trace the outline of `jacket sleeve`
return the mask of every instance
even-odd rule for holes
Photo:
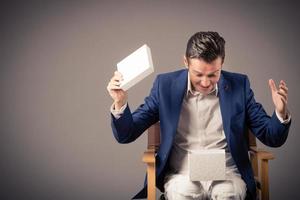
[[[267,115],[264,109],[261,104],[256,102],[254,96],[252,89],[250,87],[250,83],[247,76],[245,80],[246,104],[246,115],[248,125],[250,129],[257,138],[263,143],[268,146],[274,147],[278,147],[284,144],[287,138],[291,121],[286,124],[280,122],[276,115],[275,110],[271,117]]]
[[[144,103],[137,108],[132,114],[128,105],[121,117],[117,119],[111,114],[111,125],[114,135],[116,139],[119,143],[129,143],[135,140],[147,129],[153,124],[159,120],[159,100],[158,102],[159,96],[158,92],[159,82],[159,75],[155,80],[149,96],[145,98]]]

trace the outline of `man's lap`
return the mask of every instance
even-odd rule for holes
[[[244,199],[246,195],[246,185],[239,175],[232,175],[228,176],[228,180],[222,181],[190,181],[189,176],[182,174],[172,174],[166,176],[164,185],[165,191],[165,195],[166,199],[171,200],[178,200],[176,199],[185,200],[189,200],[212,199]]]

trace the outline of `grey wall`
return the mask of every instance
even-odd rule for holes
[[[272,149],[277,158],[270,163],[270,183],[271,199],[296,199],[300,197],[298,189],[300,161],[298,156],[299,144],[299,89],[299,18],[299,3],[295,1],[167,1],[124,0],[120,1],[37,1],[2,2],[0,8],[0,67],[1,109],[0,126],[1,130],[0,151],[0,199],[56,199],[61,200],[128,199],[139,190],[143,182],[145,167],[140,160],[146,144],[145,135],[130,145],[120,145],[114,140],[110,126],[110,116],[109,109],[112,102],[106,90],[106,86],[116,68],[116,63],[146,42],[151,48],[156,72],[128,91],[131,109],[136,108],[148,94],[155,76],[160,73],[180,69],[187,39],[195,32],[209,30],[218,31],[227,41],[224,69],[248,74],[257,100],[263,104],[268,113],[273,114],[273,105],[267,83],[269,78],[273,78],[278,82],[281,78],[287,81],[289,88],[289,108],[292,112],[293,122],[288,140],[282,148]]]

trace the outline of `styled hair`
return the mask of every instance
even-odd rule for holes
[[[217,32],[213,32],[209,31],[207,32],[198,32],[193,35],[188,41],[186,51],[186,56],[187,60],[190,58],[194,58],[203,59],[205,62],[210,63],[219,57],[223,58],[222,59],[222,63],[224,62],[225,56],[225,41]]]

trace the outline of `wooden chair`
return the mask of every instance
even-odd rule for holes
[[[261,200],[269,200],[269,178],[268,167],[269,169],[268,162],[269,160],[273,160],[275,158],[273,154],[270,152],[257,148],[255,136],[249,131],[248,130],[249,148],[250,159],[252,166],[252,168],[254,173],[254,177],[256,181],[258,195]]]
[[[269,188],[268,165],[268,161],[274,159],[273,154],[267,151],[257,148],[255,136],[249,131],[248,133],[249,145],[249,153],[250,159],[254,173],[255,178],[257,187],[257,192],[260,200],[269,200]],[[155,155],[159,147],[160,143],[160,127],[159,122],[150,127],[148,130],[148,144],[147,149],[144,153],[143,158],[143,162],[147,163],[147,189],[148,195],[147,200],[155,200],[156,196],[156,190],[155,167]]]

